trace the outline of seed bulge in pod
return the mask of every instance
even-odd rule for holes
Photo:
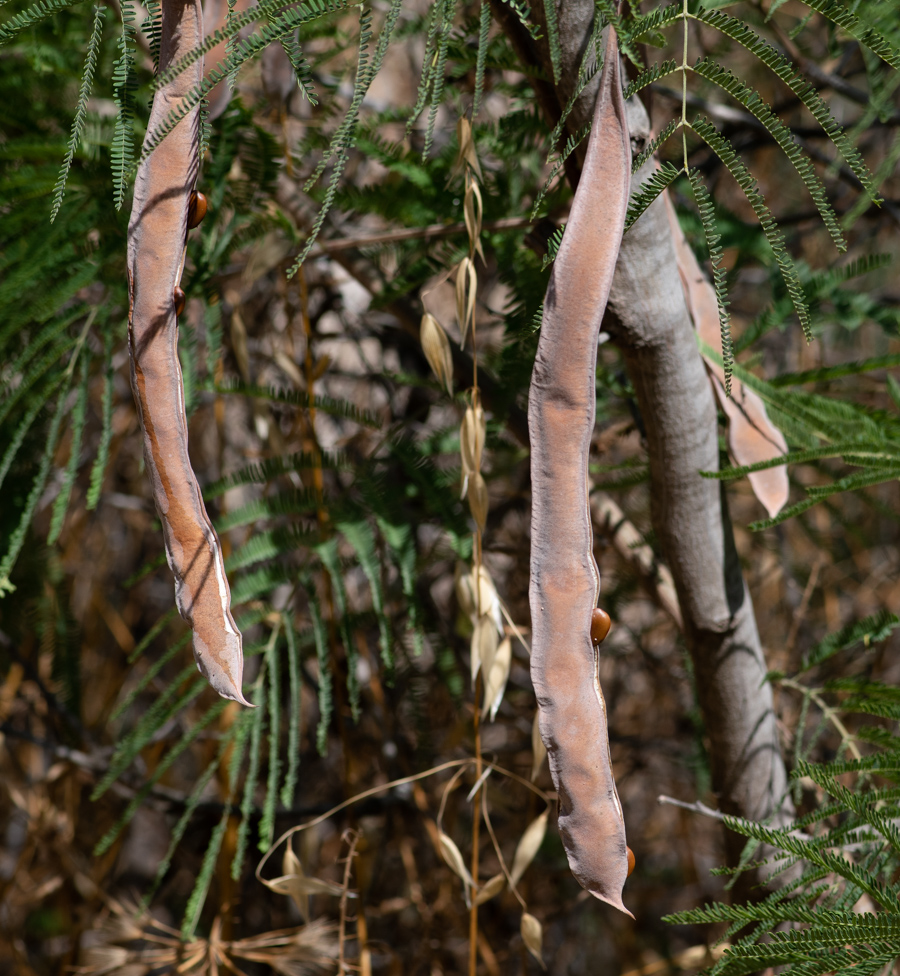
[[[176,286],[173,296],[175,309],[176,317],[180,317],[184,312],[186,301],[186,297],[184,292],[181,288]]]

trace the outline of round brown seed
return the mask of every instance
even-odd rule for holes
[[[602,642],[606,637],[609,632],[611,625],[611,620],[608,614],[600,608],[595,608],[592,613],[590,630],[592,642],[596,645]]]
[[[192,229],[198,226],[204,218],[208,209],[208,201],[204,194],[199,192],[192,192],[190,198],[188,216],[188,229]]]

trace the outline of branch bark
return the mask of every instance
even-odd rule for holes
[[[664,560],[671,570],[682,613],[685,637],[693,661],[697,692],[708,735],[714,787],[722,810],[756,821],[773,815],[781,822],[794,813],[786,791],[787,779],[779,742],[770,686],[764,683],[766,668],[752,605],[736,553],[724,489],[698,472],[719,468],[716,412],[713,392],[698,350],[677,267],[676,255],[664,203],[660,197],[623,239],[604,326],[623,354],[646,428],[651,480],[652,518]],[[567,0],[559,11],[562,68],[555,109],[544,110],[553,125],[574,89],[578,68],[593,23],[593,0]],[[650,137],[650,123],[643,105],[633,97],[627,106],[633,151],[640,152]],[[566,126],[569,133],[577,130],[590,118],[598,80],[597,75],[577,100]],[[508,36],[522,59],[541,57],[540,66],[552,77],[548,50],[538,42],[524,43],[520,32]],[[729,834],[729,857],[736,859],[745,841]],[[633,177],[632,189],[648,178],[654,164],[652,160]]]

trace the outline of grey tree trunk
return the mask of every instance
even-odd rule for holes
[[[758,634],[753,607],[736,554],[724,491],[718,482],[700,477],[699,471],[719,468],[716,410],[713,392],[697,347],[677,267],[675,250],[663,199],[658,199],[624,236],[604,325],[623,354],[646,430],[651,483],[652,518],[662,555],[671,571],[683,616],[685,638],[693,661],[698,698],[708,734],[714,788],[722,810],[748,818],[785,820],[793,814],[778,736],[770,685],[762,683],[767,669]],[[557,6],[562,56],[559,84],[538,82],[536,95],[550,123],[555,124],[575,87],[579,65],[590,38],[595,10],[593,0],[567,0]],[[494,12],[524,62],[539,65],[553,78],[546,40],[534,41],[501,0],[491,0]],[[640,153],[650,138],[650,124],[644,106],[634,97],[628,107],[633,150]],[[578,99],[568,120],[564,140],[590,118],[598,80],[596,76]],[[633,178],[633,189],[652,175],[652,159]],[[729,856],[736,859],[744,839],[729,835]],[[570,182],[577,182],[580,163],[574,161],[566,171]],[[540,19],[543,7],[534,5],[533,14]]]

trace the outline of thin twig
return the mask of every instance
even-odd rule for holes
[[[806,615],[811,597],[816,587],[821,569],[824,564],[824,557],[820,552],[813,566],[798,607],[793,616],[791,627],[785,646],[785,657],[789,656],[794,647],[800,627]]]
[[[347,841],[349,845],[348,851],[345,861],[343,877],[343,890],[340,901],[339,940],[338,974],[343,974],[346,970],[358,968],[349,966],[345,960],[347,905],[353,860],[356,855],[356,848],[359,838],[358,832],[352,829],[344,830],[342,840]]]
[[[451,224],[432,224],[421,227],[403,228],[371,235],[364,235],[333,239],[320,239],[306,260],[345,250],[355,249],[382,244],[395,243],[412,240],[429,240],[447,237],[466,232],[467,228],[465,222],[458,222]],[[517,230],[532,226],[535,222],[528,217],[508,217],[486,222],[482,229],[488,231]]]
[[[849,731],[838,716],[837,711],[824,700],[819,693],[820,689],[814,689],[808,688],[791,678],[784,677],[779,679],[779,684],[797,691],[807,696],[819,707],[827,721],[831,723],[842,739],[842,744],[846,745],[847,749],[856,760],[862,759],[862,755],[855,742],[855,738]]]
[[[661,805],[669,805],[690,811],[721,822],[725,821],[727,816],[738,823],[755,826],[768,826],[761,822],[723,813],[708,806],[699,800],[691,803],[664,795],[658,795],[657,802]],[[813,843],[821,839],[800,830],[786,830],[775,827],[773,829],[784,835],[798,840],[805,843]],[[828,845],[827,850],[845,852],[857,850],[867,850],[871,848],[871,842],[856,842],[844,845]],[[789,852],[784,852],[787,857]]]

